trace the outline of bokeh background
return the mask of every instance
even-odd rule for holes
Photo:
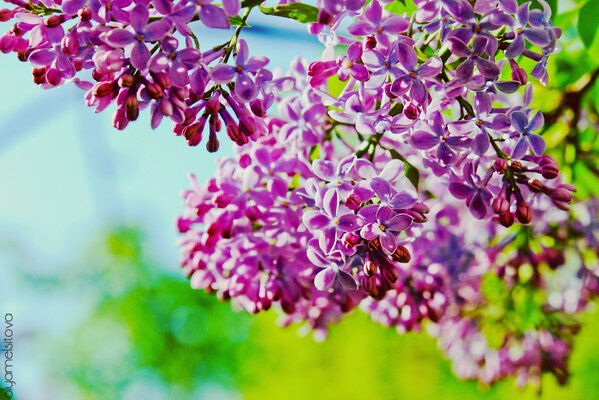
[[[599,314],[592,309],[582,317],[583,330],[576,340],[571,362],[572,378],[566,387],[559,387],[553,377],[544,377],[541,388],[518,389],[512,380],[490,387],[456,379],[433,339],[422,333],[399,335],[393,330],[376,325],[359,311],[331,329],[329,340],[319,344],[309,335],[301,335],[297,327],[278,328],[274,312],[253,316],[237,312],[212,297],[192,290],[179,269],[174,220],[181,210],[180,190],[187,187],[187,172],[194,172],[202,182],[213,174],[216,158],[232,153],[227,140],[215,157],[201,148],[189,148],[164,125],[152,132],[146,115],[120,133],[111,128],[111,113],[95,114],[83,105],[83,92],[72,85],[44,92],[33,84],[29,68],[10,56],[2,56],[0,64],[0,311],[14,314],[16,399],[85,399],[455,399],[593,399],[599,397]],[[591,38],[592,46],[583,47],[578,26],[578,10],[585,1],[561,1],[555,23],[564,29],[563,51],[551,60],[549,86],[540,90],[535,104],[547,113],[559,106],[564,93],[581,85],[599,68],[599,34]],[[284,68],[295,55],[315,59],[322,49],[298,23],[254,17],[243,34],[253,48],[270,57],[274,66]],[[583,164],[565,172],[582,176],[586,183],[580,196],[598,195],[599,181],[596,171]],[[555,124],[544,134],[551,148],[571,134],[567,124]],[[599,83],[584,92],[585,105],[599,109]],[[597,147],[597,122],[582,139]],[[201,31],[202,43],[223,41],[212,32]],[[595,17],[599,23],[599,7],[594,7]]]

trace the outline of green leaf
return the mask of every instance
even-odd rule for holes
[[[579,10],[578,27],[579,35],[586,48],[590,48],[594,40],[597,29],[597,17],[599,14],[599,1],[595,0],[590,0]]]
[[[243,21],[242,17],[240,17],[239,15],[234,17],[229,17],[229,20],[232,26],[237,26],[250,27],[250,25]]]
[[[390,153],[393,159],[397,159],[403,161],[404,165],[404,174],[409,181],[413,184],[416,189],[418,189],[419,181],[419,172],[417,168],[410,163],[398,152],[394,149],[390,148],[386,148]]]
[[[318,15],[318,8],[307,4],[299,3],[291,3],[274,6],[275,7],[259,7],[263,14],[277,16],[292,19],[302,23],[307,23],[316,22]]]

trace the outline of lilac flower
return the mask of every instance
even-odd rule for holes
[[[321,252],[314,248],[314,246],[309,246],[307,253],[309,260],[317,267],[322,269],[317,273],[314,279],[314,284],[317,290],[323,291],[327,291],[337,284],[343,288],[349,290],[354,290],[358,289],[358,284],[353,275],[346,271],[344,256],[338,251],[333,252],[325,257]]]
[[[529,120],[528,116],[523,111],[516,111],[511,114],[512,126],[520,135],[520,137],[513,150],[512,154],[512,158],[519,159],[523,157],[527,152],[529,148],[537,155],[541,155],[545,151],[546,145],[542,137],[532,132],[542,127],[544,122],[543,113],[539,111]]]
[[[256,74],[260,68],[264,67],[269,61],[266,57],[257,56],[250,58],[247,44],[244,39],[240,39],[237,48],[237,53],[235,59],[235,66],[224,64],[220,64],[213,68],[210,74],[213,80],[218,83],[223,84],[229,83],[235,79],[235,93],[239,99],[246,101],[254,99],[258,93],[257,87],[252,79],[250,74]]]
[[[526,39],[532,43],[541,47],[547,46],[551,42],[551,38],[546,29],[533,27],[527,27],[529,19],[529,9],[530,3],[526,3],[518,7],[516,14],[517,22],[514,28],[515,37],[505,53],[508,58],[512,59],[518,57],[524,51],[525,47],[524,39]]]
[[[145,43],[158,41],[164,38],[172,28],[171,24],[166,20],[160,20],[149,23],[149,12],[147,7],[139,4],[130,11],[130,22],[134,32],[124,29],[116,28],[109,31],[105,37],[105,41],[112,46],[121,48],[133,44],[131,52],[131,65],[140,70],[145,70],[148,66],[151,56],[150,52]]]
[[[199,16],[202,23],[209,28],[226,29],[230,28],[230,23],[227,14],[223,9],[212,4],[212,0],[196,0],[196,4],[200,7]],[[226,0],[228,10],[231,11],[234,7],[230,1]]]
[[[341,122],[351,124],[355,124],[357,131],[362,134],[372,134],[376,133],[376,129],[375,125],[379,115],[385,113],[386,109],[385,107],[376,110],[375,108],[374,97],[366,95],[361,97],[358,93],[354,94],[345,101],[343,112],[333,110],[329,111],[329,115],[335,120]]]
[[[370,72],[370,78],[365,83],[366,86],[370,88],[379,88],[387,81],[388,76],[395,77],[399,76],[402,72],[397,66],[399,62],[397,51],[397,46],[394,45],[389,48],[385,48],[378,50],[373,50],[367,51],[361,56],[364,64]]]
[[[482,219],[486,216],[492,194],[486,187],[477,185],[474,180],[473,176],[475,175],[473,170],[472,163],[467,163],[463,170],[464,180],[459,179],[457,176],[453,175],[451,182],[448,188],[450,193],[457,198],[466,200],[466,204],[469,208],[472,214],[478,219]]]
[[[470,50],[466,44],[458,38],[454,37],[450,37],[448,40],[451,51],[459,57],[466,57],[466,60],[459,65],[456,70],[456,76],[460,82],[467,82],[472,78],[475,64],[477,66],[480,73],[487,78],[492,79],[497,78],[500,72],[499,67],[493,62],[487,59],[481,57],[487,44],[487,39],[483,36],[479,36],[474,41],[472,50]]]
[[[428,92],[421,79],[431,78],[437,76],[442,67],[442,63],[439,58],[433,57],[429,59],[419,67],[417,67],[417,56],[413,49],[409,46],[402,43],[397,43],[397,52],[400,65],[405,69],[406,73],[398,77],[393,83],[390,89],[393,94],[397,96],[401,96],[409,91],[410,99],[421,106],[427,99]]]
[[[470,146],[471,140],[465,136],[450,136],[450,133],[446,126],[442,115],[439,111],[435,111],[432,115],[430,130],[415,130],[411,136],[411,140],[415,147],[422,150],[428,150],[437,147],[436,157],[446,165],[451,164],[455,161],[457,154],[461,152],[466,148]]]
[[[164,19],[170,21],[175,27],[178,32],[184,35],[190,35],[192,32],[187,23],[192,19],[196,12],[196,4],[190,4],[186,6],[184,2],[178,3],[176,6],[171,0],[153,0],[154,7],[158,12],[164,16]]]
[[[92,17],[97,21],[105,23],[111,21],[112,19],[123,22],[129,22],[129,13],[123,10],[133,2],[130,0],[90,0],[90,9],[92,13]]]
[[[335,247],[338,239],[338,232],[352,232],[361,228],[363,221],[345,206],[339,204],[340,200],[336,189],[328,189],[325,193],[322,199],[322,211],[315,210],[307,211],[303,217],[303,221],[307,228],[314,231],[321,231],[319,237],[319,245],[321,250],[327,254],[331,253]]]
[[[358,63],[361,59],[362,55],[362,46],[360,42],[354,42],[347,48],[347,56],[340,60],[340,66],[337,72],[338,76],[341,81],[346,81],[350,75],[359,81],[366,81],[369,77],[368,71],[365,66]]]
[[[360,235],[366,240],[371,241],[377,238],[379,239],[382,247],[387,254],[393,254],[397,248],[397,241],[396,236],[407,229],[412,225],[413,219],[410,215],[402,213],[394,213],[391,208],[387,207],[368,208],[364,207],[358,214],[365,219],[366,225],[360,231]],[[376,210],[376,214],[372,212]]]
[[[168,36],[163,39],[161,44],[162,52],[157,53],[152,59],[149,67],[151,71],[160,72],[168,68],[170,76],[175,86],[183,87],[189,83],[189,77],[188,70],[196,66],[200,59],[201,53],[196,49],[190,47],[177,51],[178,45],[178,40],[172,36]]]
[[[457,132],[466,134],[478,131],[472,142],[472,148],[475,154],[482,155],[486,153],[490,146],[490,137],[491,133],[503,131],[507,129],[510,125],[510,119],[505,113],[492,113],[492,100],[491,96],[485,93],[479,92],[474,96],[473,109],[475,114],[473,118],[469,120],[456,122],[451,125]]]
[[[365,36],[371,34],[376,35],[377,39],[385,44],[388,35],[395,35],[407,31],[410,22],[403,17],[394,15],[390,16],[383,16],[383,8],[378,0],[373,0],[366,8],[363,15],[354,23],[348,27],[349,33],[355,36]]]

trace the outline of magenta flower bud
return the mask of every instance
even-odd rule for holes
[[[378,269],[377,265],[373,262],[369,260],[363,265],[363,270],[364,274],[368,277],[371,277],[375,275]]]
[[[102,98],[107,96],[113,94],[114,90],[114,82],[102,82],[104,83],[99,83],[95,88],[93,93],[95,97]]]
[[[116,110],[113,120],[113,125],[116,129],[120,130],[124,130],[127,126],[129,121],[128,121],[124,108],[121,107]]]
[[[512,70],[511,76],[513,80],[518,82],[522,85],[525,85],[528,81],[528,79],[526,71],[518,65],[518,64],[515,60],[511,59],[510,62],[510,66]]]
[[[161,73],[156,73],[152,74],[152,76],[154,80],[154,82],[161,86],[164,90],[169,90],[172,86],[172,82],[171,78],[169,74],[164,72],[159,72]]]
[[[220,110],[221,106],[219,99],[219,97],[218,92],[215,92],[215,93],[206,104],[206,112],[210,114],[216,114]]]
[[[36,68],[32,70],[33,79],[34,83],[39,85],[45,82],[46,82],[46,69],[44,68]]]
[[[318,16],[318,23],[325,25],[332,25],[332,24],[334,20],[333,16],[327,11],[323,9],[321,9]]]
[[[44,21],[44,25],[49,28],[55,28],[62,24],[65,20],[65,15],[63,14],[61,15],[53,15]]]
[[[504,174],[508,167],[508,163],[507,160],[500,158],[499,158],[494,162],[493,167],[493,168],[497,173],[501,174]]]
[[[544,187],[545,187],[542,182],[537,179],[532,179],[528,181],[527,184],[530,190],[535,193],[539,193],[543,191]]]
[[[135,78],[132,75],[128,74],[124,74],[119,78],[118,83],[121,88],[130,87],[132,87],[135,82]]]
[[[502,193],[496,198],[495,198],[492,204],[493,211],[497,214],[499,214],[508,213],[510,208],[510,203],[509,202],[505,197],[503,193]]]
[[[404,109],[404,113],[407,118],[412,120],[416,120],[417,119],[419,115],[419,111],[417,106],[412,103],[411,103]]]
[[[509,212],[503,212],[498,215],[498,219],[501,225],[505,227],[509,227],[513,225],[514,221],[514,216],[511,212],[507,211]]]
[[[523,200],[517,203],[516,216],[516,217],[520,223],[524,224],[528,224],[531,222],[532,218],[532,210],[530,206],[524,201]]]
[[[180,233],[183,233],[188,232],[193,224],[193,222],[186,218],[181,217],[177,219],[177,228]]]
[[[0,51],[3,53],[9,53],[13,51],[17,43],[17,39],[15,35],[8,34],[1,37],[0,38]]]
[[[134,121],[138,118],[139,114],[139,103],[135,93],[130,91],[127,95],[125,102],[125,106],[127,118],[130,121]]]
[[[252,136],[256,131],[256,124],[253,118],[249,117],[241,117],[239,120],[239,128],[242,133],[246,136]]]
[[[347,232],[343,235],[342,240],[342,242],[345,247],[349,249],[353,248],[354,247],[359,243],[361,239],[360,236],[352,232]]]
[[[206,147],[207,151],[213,153],[218,151],[220,144],[217,137],[215,127],[214,129],[214,124],[210,124],[210,130],[208,142],[207,141]]]
[[[376,38],[374,35],[370,35],[366,37],[364,43],[364,48],[368,50],[370,50],[375,49],[378,43]]]
[[[349,195],[345,200],[344,203],[349,209],[354,210],[358,210],[360,207],[362,203],[361,199],[357,194],[352,192]]]
[[[569,210],[569,205],[572,201],[574,197],[574,192],[576,192],[576,188],[574,186],[567,184],[561,184],[556,187],[552,189],[549,195],[554,205],[561,209],[565,211]]]
[[[61,83],[62,79],[62,75],[58,69],[56,68],[50,68],[46,74],[46,81],[53,86],[57,86]]]
[[[0,22],[4,22],[8,21],[13,18],[13,11],[12,11],[8,9],[0,9]]]
[[[164,93],[161,87],[156,83],[151,82],[147,82],[145,86],[146,91],[149,97],[154,100],[162,98],[164,95]]]
[[[87,8],[79,10],[78,14],[80,18],[81,21],[84,22],[90,21],[92,18],[92,11]]]
[[[266,110],[264,106],[262,101],[259,99],[257,99],[250,102],[250,108],[254,114],[255,115],[262,118],[266,116]]]
[[[392,259],[397,262],[402,263],[408,263],[411,259],[411,255],[406,247],[402,246],[398,246],[395,251],[395,252],[391,254]]]
[[[234,142],[240,145],[240,141],[242,141],[242,137],[245,138],[245,136],[241,135],[241,133],[239,129],[235,124],[231,123],[227,123],[226,126],[226,131],[229,138]]]

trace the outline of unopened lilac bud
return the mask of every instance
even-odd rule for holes
[[[254,114],[255,115],[259,117],[263,117],[266,116],[266,110],[264,106],[262,101],[259,99],[257,99],[250,102],[250,108]]]
[[[418,107],[411,103],[404,109],[404,114],[408,119],[415,120],[419,117],[419,112]]]
[[[46,80],[46,69],[44,68],[34,68],[32,72],[33,78],[34,83],[39,84],[37,85],[44,83]]]
[[[240,130],[244,135],[248,136],[252,136],[256,131],[256,124],[253,118],[244,116],[239,119],[239,126]]]
[[[532,179],[528,181],[527,184],[530,190],[535,193],[539,193],[543,191],[544,187],[543,183],[537,179]]]
[[[528,79],[526,71],[518,65],[518,63],[514,60],[510,60],[510,64],[512,71],[511,76],[513,80],[519,82],[521,85],[525,85],[528,81]]]
[[[157,83],[149,82],[145,84],[146,91],[147,93],[150,98],[155,100],[163,97],[164,93],[162,89]]]
[[[105,97],[113,93],[114,89],[114,83],[112,82],[105,82],[98,84],[94,89],[94,96],[100,98]]]
[[[161,86],[164,90],[169,90],[172,86],[172,81],[169,74],[164,72],[158,72],[160,73],[156,73],[152,74],[153,78],[154,78],[154,82]]]
[[[513,225],[514,221],[514,216],[511,212],[507,211],[508,212],[503,212],[499,214],[498,215],[498,219],[501,225],[505,227],[509,227]]]
[[[366,276],[371,277],[375,275],[378,269],[377,265],[374,262],[370,261],[366,261],[366,262],[363,266],[363,271]]]
[[[355,193],[351,192],[345,200],[344,202],[345,206],[352,210],[358,210],[361,206],[362,202],[360,196],[359,196]]]
[[[217,137],[216,132],[214,129],[212,124],[210,124],[210,130],[208,142],[207,141],[206,147],[207,151],[213,153],[218,151],[220,144]]]
[[[497,214],[501,214],[504,213],[509,212],[510,207],[510,203],[509,202],[505,197],[505,196],[501,194],[496,198],[494,200],[492,204],[493,211]]]
[[[120,107],[116,110],[116,112],[113,119],[113,125],[116,129],[120,130],[124,130],[127,126],[129,121],[128,122],[124,108]]]
[[[218,94],[217,94],[210,98],[210,99],[206,104],[206,112],[210,114],[217,114],[221,107]]]
[[[401,263],[406,263],[410,261],[411,260],[411,256],[407,248],[403,246],[398,246],[394,252],[391,256],[393,260]]]
[[[342,240],[343,245],[347,248],[350,249],[354,247],[359,243],[361,239],[360,236],[352,232],[348,232],[343,235]]]
[[[332,24],[334,20],[333,16],[327,11],[323,9],[322,8],[319,12],[318,17],[318,23],[325,25],[332,25]]]
[[[121,88],[130,87],[132,87],[135,82],[135,78],[132,75],[128,74],[124,74],[119,78],[118,83]]]
[[[139,114],[139,103],[136,94],[131,91],[127,96],[125,100],[125,104],[127,119],[130,121],[134,121],[138,118]]]
[[[4,22],[8,21],[13,18],[14,12],[8,9],[0,9],[0,22]]]
[[[15,35],[7,35],[0,37],[0,51],[5,54],[9,53],[13,51],[17,43],[17,39]]]
[[[531,222],[532,218],[532,210],[530,206],[525,202],[524,201],[520,201],[517,205],[516,212],[516,216],[519,222],[523,224],[528,224]]]
[[[561,184],[551,190],[549,194],[550,198],[555,206],[565,211],[569,210],[569,205],[572,201],[574,197],[574,192],[576,192],[576,188],[574,186],[566,184]]]
[[[374,35],[371,35],[367,36],[364,42],[364,48],[368,50],[372,50],[372,49],[376,48],[377,44],[377,40],[375,36]]]
[[[508,167],[508,161],[502,158],[498,158],[494,163],[493,165],[493,169],[498,173],[500,174],[504,174]]]
[[[46,74],[46,81],[53,86],[57,86],[61,83],[62,79],[62,75],[58,69],[56,68],[50,68]]]
[[[44,21],[44,25],[49,28],[55,28],[62,24],[65,20],[65,16],[63,15],[53,15]]]
[[[523,167],[522,163],[516,160],[511,162],[510,167],[514,172],[521,172]]]

